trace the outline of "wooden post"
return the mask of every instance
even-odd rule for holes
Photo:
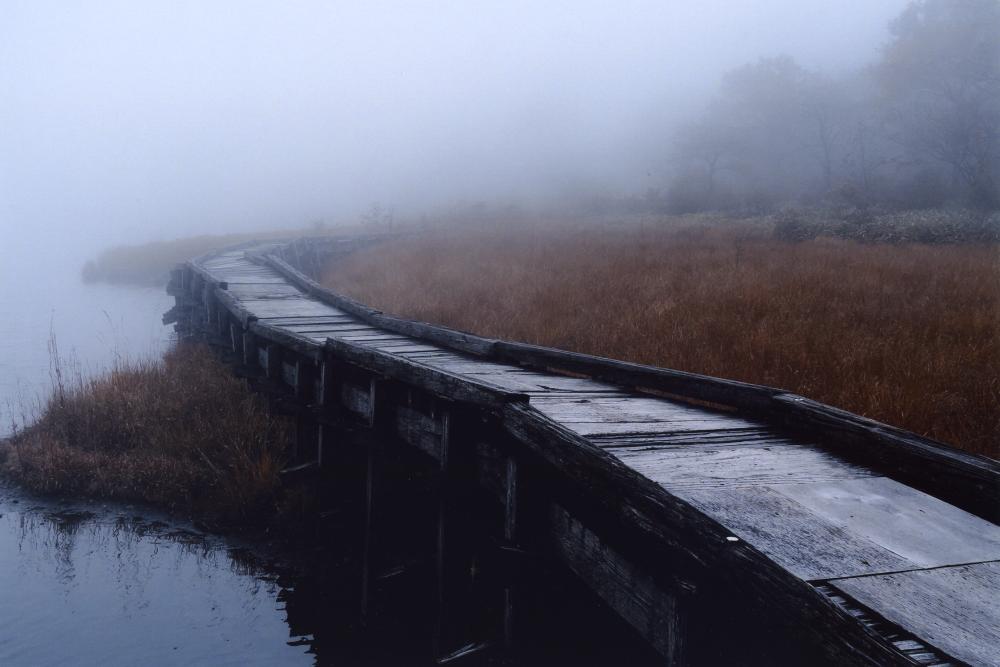
[[[243,364],[250,368],[260,368],[258,351],[259,347],[256,336],[251,331],[243,331],[242,338]]]
[[[211,292],[211,287],[206,281],[202,287],[201,294],[204,307],[204,318],[206,330],[205,333],[209,333],[214,317],[215,304]]]
[[[441,476],[439,487],[435,564],[436,585],[435,598],[436,615],[432,645],[433,657],[439,664],[445,664],[462,659],[489,647],[492,643],[475,634],[483,630],[473,617],[480,611],[479,604],[471,590],[475,587],[475,559],[471,538],[461,525],[456,525],[466,508],[459,505],[453,494],[454,486],[463,482],[462,476],[471,472],[466,469],[472,452],[457,450],[456,439],[466,435],[467,422],[462,419],[463,414],[450,406],[442,410],[439,417],[441,438],[439,465]]]
[[[298,411],[296,418],[296,427],[295,458],[298,463],[315,463],[318,457],[319,425],[309,410],[316,397],[316,382],[317,370],[316,363],[309,359],[298,358],[296,364],[294,395],[297,402],[303,409]]]
[[[271,381],[277,383],[283,382],[282,373],[282,349],[279,345],[271,343],[266,345],[266,377]]]
[[[374,540],[375,519],[374,495],[376,488],[375,478],[378,472],[378,466],[375,437],[373,433],[366,440],[367,454],[365,492],[364,504],[365,510],[362,561],[361,588],[361,624],[367,624],[369,619],[371,600],[373,544]],[[374,430],[378,416],[377,404],[379,397],[379,384],[377,379],[373,377],[370,381],[369,388],[369,410],[367,418],[367,425],[370,431]]]
[[[245,360],[245,354],[243,349],[244,339],[241,329],[236,322],[231,322],[229,328],[230,339],[232,351],[236,354],[238,359]]]
[[[518,514],[518,464],[516,459],[509,455],[506,461],[505,495],[504,512],[504,540],[507,546],[515,546],[517,542]],[[504,587],[503,596],[503,617],[502,622],[503,642],[508,648],[513,644],[515,636],[515,601],[517,596],[512,583],[508,581]]]
[[[329,361],[323,360],[319,365],[316,404],[324,416],[329,416],[332,398],[333,369]],[[325,450],[331,448],[334,432],[326,423],[319,423],[317,430],[316,457],[317,465],[322,468],[324,461]]]
[[[446,409],[440,417],[441,425],[440,457],[438,461],[442,479],[439,486],[435,549],[436,598],[435,603],[436,614],[432,647],[434,659],[439,659],[445,655],[444,636],[447,610],[446,605],[446,564],[447,494],[445,487],[450,455],[450,412]]]

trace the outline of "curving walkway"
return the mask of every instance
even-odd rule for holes
[[[876,456],[877,438],[863,442],[860,419],[831,410],[815,420],[817,433],[812,437],[805,407],[780,411],[769,406],[806,402],[774,390],[694,378],[690,395],[683,395],[685,374],[657,375],[647,368],[629,382],[612,381],[632,366],[608,362],[586,375],[587,358],[543,351],[400,321],[323,291],[294,267],[294,246],[262,244],[220,252],[190,264],[207,300],[231,322],[233,348],[241,331],[319,361],[330,355],[401,381],[426,384],[435,395],[478,404],[498,417],[505,434],[568,473],[578,484],[589,485],[588,492],[605,494],[622,521],[631,520],[693,562],[741,587],[739,594],[792,608],[774,614],[790,624],[809,624],[826,657],[867,663],[1000,665],[1000,529],[989,509],[996,495],[997,465],[903,433]],[[609,573],[588,571],[588,560],[565,544],[556,546],[573,568],[633,625],[649,622],[628,617],[627,604],[614,601],[620,593],[600,590]],[[639,630],[669,657],[680,640],[656,642],[660,628]],[[977,476],[978,489],[947,493],[948,484],[970,487],[968,475]],[[919,456],[927,457],[928,481],[922,482]],[[563,534],[573,534],[573,517],[563,516]],[[877,437],[892,438],[894,431],[885,427]],[[192,291],[175,283],[176,293]]]

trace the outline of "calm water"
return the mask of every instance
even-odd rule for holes
[[[168,340],[169,330],[161,325],[161,316],[173,301],[161,288],[138,288],[83,284],[79,278],[79,269],[86,257],[67,249],[34,256],[33,248],[26,244],[0,259],[0,363],[0,436],[9,433],[13,419],[20,423],[32,415],[50,387],[50,339],[55,338],[60,355],[70,370],[87,375],[98,373],[120,358],[136,358],[160,354]]]
[[[307,637],[290,636],[281,588],[274,577],[263,573],[219,539],[144,512],[143,518],[135,517],[128,508],[93,504],[62,504],[25,497],[9,488],[0,488],[0,665],[192,665],[313,665]]]

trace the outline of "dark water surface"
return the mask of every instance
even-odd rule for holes
[[[26,497],[6,486],[0,490],[0,665],[193,665],[313,665],[308,637],[290,635],[279,582],[244,551],[188,526],[125,506],[47,501]]]

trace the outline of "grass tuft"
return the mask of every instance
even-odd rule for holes
[[[64,373],[54,373],[56,388],[36,423],[13,436],[6,445],[1,471],[25,486],[38,492],[154,503],[171,510],[227,522],[250,522],[273,514],[288,427],[268,414],[266,405],[203,346],[180,345],[167,352],[162,360],[121,362],[106,375],[87,380],[78,377],[67,386]]]

